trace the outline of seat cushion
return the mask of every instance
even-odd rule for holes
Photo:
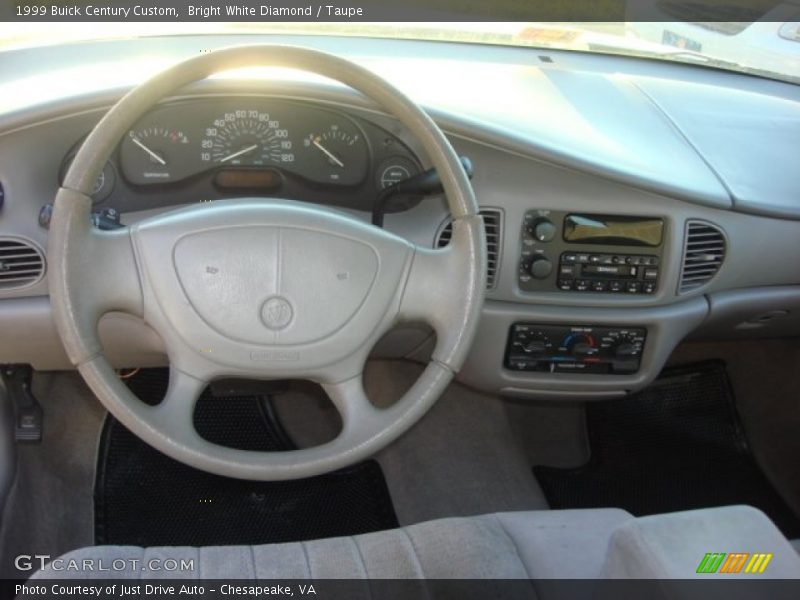
[[[117,578],[260,579],[417,578],[448,579],[452,578],[487,579],[595,578],[600,574],[611,535],[618,526],[633,518],[627,512],[616,509],[540,511],[495,514],[438,520],[375,533],[294,543],[247,546],[142,548],[113,546],[91,547],[73,551],[53,561],[32,578]],[[190,562],[191,568],[175,571],[169,559],[180,565],[181,560]]]
[[[612,536],[603,573],[605,578],[682,579],[689,577],[714,578],[724,577],[735,578],[747,574],[753,566],[763,565],[764,570],[757,570],[760,578],[794,579],[800,577],[800,559],[790,543],[764,513],[750,506],[737,505],[648,516],[629,521],[620,526]],[[712,555],[718,558],[718,562],[706,562],[708,569],[700,566]]]

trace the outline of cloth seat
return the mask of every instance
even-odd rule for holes
[[[33,579],[49,578],[226,579],[257,579],[418,578],[445,579],[449,578],[502,579],[597,577],[603,566],[606,547],[615,528],[633,517],[628,512],[616,509],[597,509],[503,513],[469,517],[442,519],[390,530],[349,537],[331,538],[304,542],[247,546],[141,548],[128,546],[99,546],[80,549],[67,553],[34,575]],[[165,565],[167,559],[193,561],[193,569],[181,571],[149,570],[148,564]]]
[[[635,518],[620,509],[562,510],[505,513],[437,520],[370,534],[293,543],[246,546],[144,548],[127,546],[98,546],[73,551],[53,561],[32,578],[226,579],[245,580],[344,579],[517,579],[550,580],[639,578],[657,580],[702,577],[736,577],[744,573],[731,568],[756,554],[770,554],[764,570],[758,573],[766,578],[800,578],[800,558],[791,544],[762,512],[749,506],[731,506]],[[704,572],[700,567],[708,553],[725,554],[719,561],[719,569]],[[188,565],[182,570],[170,569],[170,565]]]

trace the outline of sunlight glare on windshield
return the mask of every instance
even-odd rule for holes
[[[800,15],[793,13],[789,5],[783,5],[784,9],[772,13],[779,21],[729,22],[565,22],[529,23],[525,22],[343,23],[218,22],[106,23],[99,29],[96,23],[71,23],[68,28],[58,23],[0,23],[0,51],[55,44],[165,36],[243,35],[241,42],[268,41],[284,36],[337,36],[435,41],[439,42],[485,44],[629,55],[652,59],[678,61],[718,68],[737,70],[794,81],[800,80]],[[672,10],[679,10],[683,2],[664,2]]]

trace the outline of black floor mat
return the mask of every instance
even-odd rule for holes
[[[165,456],[140,440],[109,415],[101,438],[95,495],[95,543],[142,546],[183,545],[191,546],[275,543],[357,534],[396,527],[398,523],[382,471],[377,462],[370,460],[333,473],[296,481],[262,483],[225,478],[194,469]],[[215,443],[248,450],[289,450],[294,447],[272,412],[268,396],[214,396],[208,389],[199,400],[194,419],[199,434]],[[146,370],[127,380],[130,388],[148,403],[155,404],[163,397],[168,378],[165,370]]]
[[[536,466],[534,471],[552,508],[620,507],[637,516],[707,507],[746,503],[764,511],[788,537],[800,537],[800,522],[766,479],[751,454],[736,412],[731,388],[722,361],[711,361],[665,370],[656,382],[643,391],[624,399],[606,402],[589,403],[586,413],[591,460],[575,470]]]

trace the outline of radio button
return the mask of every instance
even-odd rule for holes
[[[590,285],[589,281],[585,280],[577,280],[575,283],[574,289],[578,291],[585,291],[589,290]]]
[[[631,281],[633,282],[628,282],[626,286],[626,291],[629,293],[639,293],[641,288],[641,286],[640,282],[636,281]]]
[[[570,264],[569,265],[561,264],[559,272],[560,276],[565,277],[573,277],[575,274],[575,266]]]
[[[651,294],[655,292],[656,288],[656,283],[654,282],[644,282],[642,286],[642,292],[646,294]]]
[[[566,291],[568,291],[572,290],[573,285],[573,281],[569,279],[559,279],[557,283],[559,289]]]
[[[562,255],[561,261],[565,263],[575,263],[577,260],[577,255],[573,253],[566,253]]]
[[[584,264],[589,262],[589,254],[578,254],[575,260],[579,263]]]
[[[609,284],[609,288],[608,288],[610,292],[622,292],[624,288],[624,283],[620,281],[610,281]]]
[[[658,278],[658,269],[651,268],[648,268],[644,269],[644,279],[647,280],[654,280]]]
[[[604,281],[594,281],[592,284],[592,290],[596,292],[602,292],[606,291],[606,282]]]

